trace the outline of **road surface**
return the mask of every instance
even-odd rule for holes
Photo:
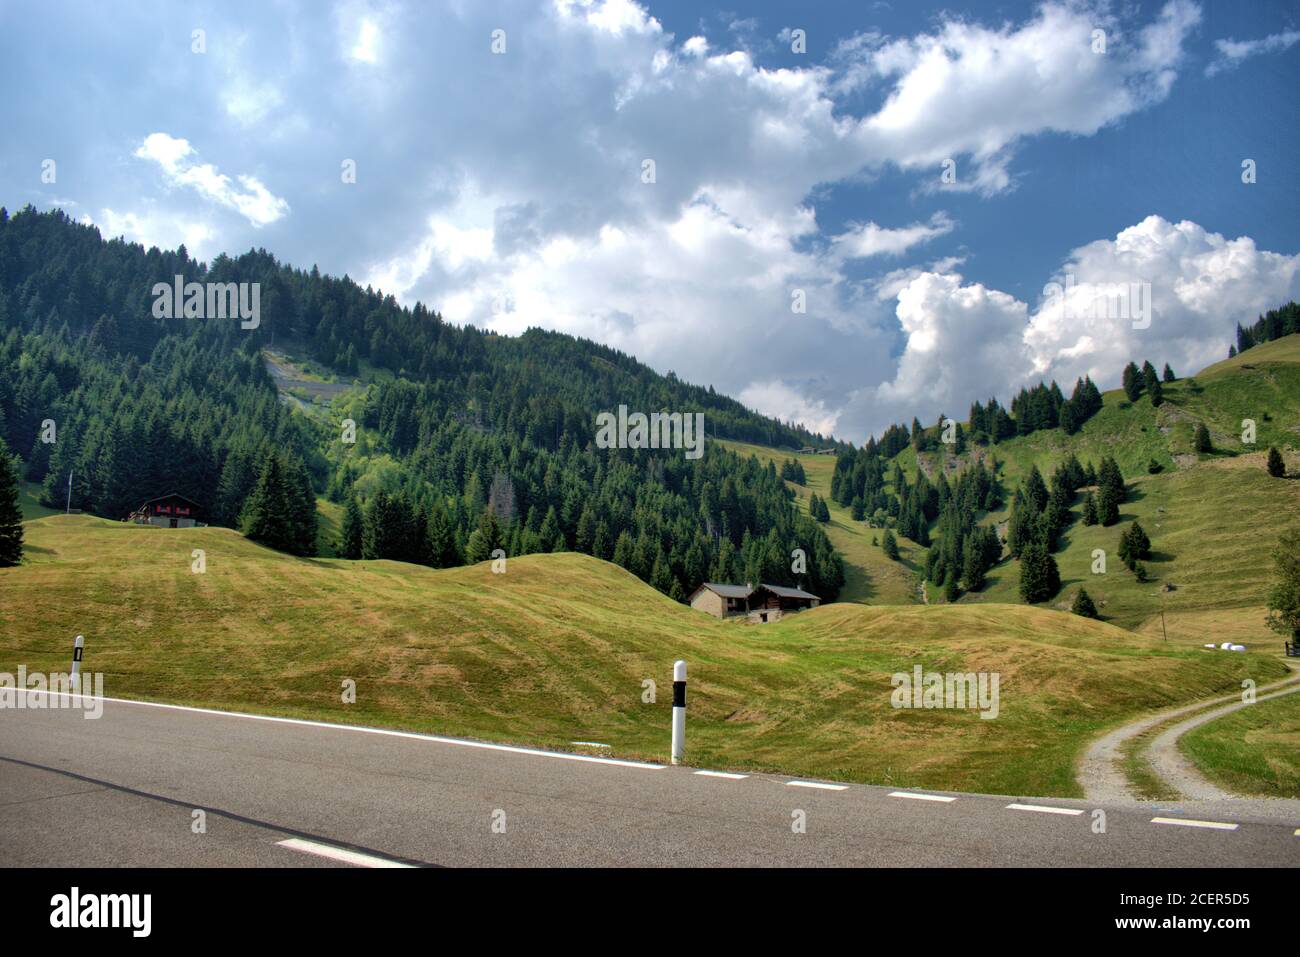
[[[9,866],[797,866],[1295,866],[1300,863],[1300,820],[1258,819],[1194,821],[1178,805],[1102,806],[1072,800],[892,791],[888,788],[801,781],[778,775],[718,776],[695,769],[585,758],[459,740],[108,700],[99,720],[87,720],[80,709],[0,709],[0,836]],[[1095,833],[1097,807],[1105,811],[1105,833]]]

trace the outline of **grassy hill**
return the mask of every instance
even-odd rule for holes
[[[1263,656],[1211,654],[1044,609],[1013,606],[877,607],[839,603],[758,628],[715,620],[669,600],[616,566],[574,553],[511,558],[506,574],[493,575],[487,564],[440,571],[397,563],[295,558],[258,547],[233,531],[217,528],[165,530],[55,513],[27,522],[28,562],[0,572],[0,669],[65,670],[73,635],[86,635],[86,670],[104,672],[106,694],[440,732],[560,748],[579,740],[608,743],[612,754],[663,760],[668,742],[671,663],[688,659],[692,683],[687,755],[692,763],[884,783],[1027,794],[1075,794],[1072,765],[1094,732],[1141,711],[1236,689],[1247,674],[1262,682],[1282,674],[1282,665]],[[983,721],[975,711],[892,709],[890,675],[918,664],[937,671],[998,671],[1001,716]],[[357,703],[341,703],[341,681],[357,682]],[[193,548],[206,551],[207,573],[191,572]],[[658,702],[642,703],[644,679],[658,682]]]
[[[977,456],[997,458],[1007,499],[1035,463],[1045,477],[1071,454],[1096,465],[1106,454],[1116,457],[1130,485],[1130,497],[1122,509],[1120,525],[1084,527],[1079,503],[1056,556],[1064,585],[1053,606],[1066,609],[1080,585],[1095,598],[1105,619],[1120,626],[1190,645],[1229,640],[1274,646],[1277,637],[1264,626],[1266,594],[1273,574],[1269,554],[1282,528],[1300,519],[1300,480],[1270,478],[1263,469],[1268,446],[1283,448],[1290,474],[1300,473],[1300,338],[1289,336],[1254,348],[1165,387],[1166,403],[1155,409],[1145,397],[1131,404],[1120,389],[1103,394],[1104,408],[1073,437],[1050,429],[951,456],[943,450],[918,454],[910,446],[894,458],[910,477],[919,465],[932,479],[942,472],[950,476]],[[827,533],[845,559],[847,584],[841,600],[886,604],[918,601],[917,566],[924,561],[925,550],[900,537],[903,563],[890,562],[870,540],[880,532],[850,519],[847,509],[828,501],[833,519]],[[737,443],[724,444],[771,461],[799,458],[809,479],[807,488],[793,485],[805,510],[811,491],[827,498],[835,458],[785,452]],[[1120,533],[1133,520],[1140,521],[1152,540],[1151,581],[1140,585],[1117,557]],[[1007,560],[990,572],[985,590],[960,597],[959,604],[1018,603],[1019,561]],[[1216,451],[1197,455],[1192,442],[1196,424],[1206,422]],[[1257,440],[1252,447],[1241,444],[1242,419],[1256,422]],[[1093,551],[1099,547],[1107,552],[1107,574],[1092,575]],[[1002,523],[1009,516],[1005,510],[986,516],[984,523]],[[1153,458],[1163,469],[1153,476],[1147,468]],[[932,587],[927,599],[941,600]]]
[[[830,487],[835,461],[835,456],[783,452],[752,444],[723,440],[720,444],[743,455],[756,455],[762,462],[773,461],[779,466],[785,459],[797,459],[804,468],[807,485],[786,482],[796,494],[799,507],[806,514],[813,493],[826,500],[832,520],[825,528],[828,537],[845,562],[845,584],[837,600],[844,602],[863,602],[873,604],[907,604],[920,602],[919,591],[921,580],[918,563],[923,562],[925,550],[905,538],[899,537],[900,563],[887,558],[879,544],[883,531],[852,520],[849,510],[830,499]]]

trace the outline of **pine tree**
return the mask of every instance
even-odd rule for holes
[[[973,540],[966,548],[963,564],[963,580],[968,591],[978,591],[984,586],[985,582],[984,556],[979,548],[974,547]]]
[[[949,603],[955,603],[960,595],[958,580],[958,575],[954,569],[947,577],[944,588],[945,601]]]
[[[1148,393],[1152,407],[1158,407],[1162,405],[1164,401],[1162,384],[1159,379],[1153,378],[1148,385]]]
[[[899,559],[899,552],[896,537],[891,529],[886,529],[882,541],[882,548],[885,555],[890,559],[896,561]]]
[[[1122,380],[1123,391],[1130,402],[1135,402],[1141,393],[1143,384],[1141,372],[1135,362],[1129,362],[1123,371]]]
[[[1058,568],[1055,561],[1039,542],[1031,542],[1022,550],[1019,589],[1021,600],[1029,604],[1036,604],[1050,599],[1059,591],[1061,582]]]
[[[456,539],[444,505],[440,502],[435,502],[430,509],[426,527],[426,535],[429,564],[435,568],[448,568],[460,564],[460,557],[457,551]]]
[[[1267,471],[1270,476],[1276,478],[1280,478],[1285,477],[1286,471],[1285,464],[1282,456],[1276,447],[1270,447],[1267,458]]]
[[[1211,438],[1209,432],[1204,423],[1199,423],[1196,429],[1195,434],[1194,447],[1196,452],[1201,453],[1211,453],[1213,449]]]
[[[298,543],[298,534],[294,524],[288,481],[285,476],[283,462],[278,454],[269,454],[266,459],[256,484],[245,506],[242,517],[243,532],[249,539],[282,551],[293,551]]]
[[[1148,360],[1143,363],[1142,371],[1143,387],[1149,391],[1155,385],[1159,383],[1159,377],[1154,366]]]
[[[1094,526],[1098,524],[1099,519],[1096,501],[1091,491],[1087,491],[1083,501],[1082,518],[1084,526]]]
[[[1092,619],[1099,619],[1098,611],[1093,601],[1084,588],[1080,588],[1073,601],[1071,608],[1071,612],[1076,615]]]
[[[502,547],[502,534],[500,525],[494,512],[486,506],[481,513],[478,524],[466,543],[465,552],[465,560],[467,564],[476,564],[492,558],[492,552]]]
[[[4,441],[0,437],[0,567],[11,567],[21,563],[23,555],[23,537],[22,514],[19,502],[19,487],[17,463]]]
[[[360,559],[363,553],[364,523],[361,509],[354,494],[350,492],[348,496],[341,528],[341,534],[338,548],[340,557],[347,559]]]
[[[1101,525],[1108,527],[1117,523],[1120,517],[1118,501],[1112,487],[1104,484],[1099,490],[1096,501],[1097,516]]]
[[[1176,381],[1175,375],[1170,365],[1166,363],[1163,369],[1163,382],[1168,383]]]

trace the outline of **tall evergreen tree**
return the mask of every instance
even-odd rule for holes
[[[346,559],[360,559],[363,553],[364,525],[362,513],[355,494],[350,492],[347,498],[344,514],[342,521],[339,545],[339,556]]]
[[[1034,604],[1049,600],[1057,594],[1061,585],[1059,571],[1055,561],[1047,552],[1041,543],[1035,541],[1028,544],[1022,552],[1019,591],[1022,601],[1028,604]]]
[[[0,438],[0,567],[16,566],[22,562],[24,535],[19,497],[18,471],[16,462],[4,441]]]
[[[1198,423],[1195,431],[1194,446],[1196,452],[1201,453],[1211,453],[1213,449],[1212,441],[1208,430],[1204,423]]]
[[[1268,451],[1266,467],[1268,473],[1271,477],[1280,478],[1285,477],[1286,471],[1285,463],[1281,454],[1277,448],[1273,446]]]
[[[1080,588],[1073,601],[1071,608],[1072,613],[1079,616],[1094,619],[1099,619],[1099,614],[1095,604],[1085,589]]]
[[[254,489],[245,506],[242,518],[243,533],[250,539],[281,551],[294,552],[299,547],[300,539],[293,512],[289,483],[284,472],[284,463],[278,454],[270,454],[266,458]]]

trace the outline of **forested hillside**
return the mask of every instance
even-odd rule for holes
[[[239,527],[255,539],[304,555],[316,549],[315,496],[325,493],[346,507],[340,553],[354,557],[393,558],[441,566],[482,559],[501,546],[510,555],[572,548],[617,562],[671,596],[682,598],[704,579],[798,583],[832,600],[842,583],[842,565],[819,526],[798,512],[776,471],[712,445],[698,462],[674,451],[596,449],[594,415],[622,404],[639,411],[703,412],[708,435],[778,445],[827,445],[829,440],[750,412],[728,397],[653,371],[617,350],[538,329],[513,338],[450,325],[421,304],[409,309],[352,281],[285,267],[263,250],[201,264],[186,254],[101,238],[96,228],[28,208],[12,216],[0,208],[0,434],[24,460],[27,480],[43,484],[45,504],[63,507],[70,471],[73,507],[118,520],[144,499],[174,491],[200,502],[212,523]],[[356,490],[358,447],[344,443],[334,425],[296,412],[282,402],[261,355],[271,341],[293,344],[355,380],[361,448],[384,457],[384,467]],[[232,319],[157,319],[152,313],[154,283],[185,281],[260,283],[261,318],[253,330]],[[795,548],[806,553],[806,572],[791,571]]]

